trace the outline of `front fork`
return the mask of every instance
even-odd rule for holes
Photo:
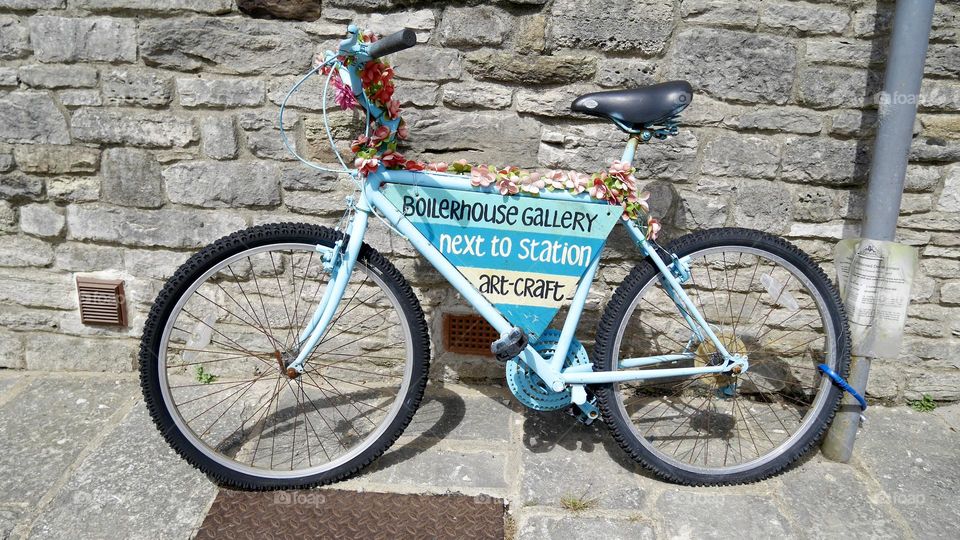
[[[308,325],[298,336],[297,357],[286,367],[287,377],[294,378],[303,373],[305,361],[320,343],[340,304],[361,249],[371,210],[364,198],[361,197],[346,227],[348,234],[338,239],[333,247],[318,245],[316,248],[323,262],[323,269],[330,274],[329,283]]]

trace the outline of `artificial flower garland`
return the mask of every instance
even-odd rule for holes
[[[355,157],[354,165],[362,176],[373,172],[382,164],[385,168],[393,170],[444,172],[469,175],[472,187],[494,187],[503,195],[515,195],[521,193],[537,195],[543,191],[566,191],[573,194],[588,193],[593,198],[623,207],[622,220],[637,220],[646,217],[646,234],[648,239],[656,239],[661,227],[658,220],[649,215],[649,192],[639,192],[636,170],[629,162],[614,161],[609,169],[589,175],[577,172],[554,170],[543,172],[524,170],[514,166],[499,168],[488,165],[472,165],[462,159],[449,164],[442,162],[432,163],[408,159],[397,151],[398,142],[407,138],[410,132],[400,114],[400,102],[392,97],[395,89],[393,68],[383,59],[370,59],[359,74],[367,100],[378,108],[391,120],[400,120],[395,132],[388,127],[373,121],[367,134],[362,134],[350,144]],[[330,81],[335,91],[334,100],[341,109],[351,110],[360,106],[348,85],[338,76],[332,76]],[[359,40],[364,43],[374,43],[378,38],[371,31],[360,32]],[[340,62],[347,66],[353,58],[341,56]],[[333,68],[328,64],[320,70],[327,76]]]

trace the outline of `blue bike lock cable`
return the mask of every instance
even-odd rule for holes
[[[851,395],[857,400],[861,408],[861,412],[866,410],[868,406],[865,398],[850,385],[846,380],[825,364],[822,363],[817,366],[819,370],[832,380],[832,382]]]

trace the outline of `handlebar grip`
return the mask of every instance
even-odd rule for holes
[[[376,59],[380,57],[413,47],[417,42],[417,37],[415,32],[408,28],[402,30],[389,35],[375,42],[368,48],[367,53],[371,58]]]

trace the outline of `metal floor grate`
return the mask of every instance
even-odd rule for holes
[[[317,489],[311,490],[261,492],[220,491],[197,533],[196,540],[217,539],[241,540],[245,539],[282,538],[395,539],[401,538],[504,539],[504,505],[502,499],[487,496],[443,495],[414,495]]]

